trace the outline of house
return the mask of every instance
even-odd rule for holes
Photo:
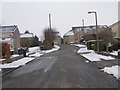
[[[34,38],[33,33],[28,32],[30,31],[25,31],[25,33],[21,33],[20,36],[20,45],[23,47],[28,47],[32,46]]]
[[[113,34],[114,32],[114,38],[120,38],[120,21],[117,22],[109,26],[111,27]]]
[[[116,51],[120,49],[119,44],[120,46],[120,20],[116,22],[109,26],[112,30],[114,38],[113,39],[111,43],[112,43],[112,49]]]
[[[64,44],[68,44],[75,43],[75,36],[73,30],[71,30],[67,32],[63,37],[63,42]]]
[[[55,45],[61,45],[62,40],[61,39],[61,35],[60,37],[59,32],[56,32],[54,42]]]
[[[96,33],[96,26],[94,25],[90,26],[83,26],[85,27],[81,26],[72,27],[72,30],[69,31],[63,36],[63,40],[64,44],[77,43],[81,43],[81,42],[87,35],[90,36],[91,34],[93,39],[94,38]],[[103,28],[108,26],[106,25],[98,25],[98,31],[99,33],[102,29]],[[84,38],[84,36],[85,36],[85,37]],[[89,38],[90,37],[88,37],[88,38]]]
[[[75,41],[76,43],[80,43],[84,36],[85,35],[92,34],[90,35],[95,34],[96,34],[96,26],[94,25],[92,26],[83,26],[85,27],[82,26],[72,27],[72,29],[74,33],[75,37]],[[98,25],[98,32],[100,32],[101,28],[106,27],[106,25]]]
[[[20,46],[20,35],[19,30],[17,26],[18,25],[12,25],[8,26],[1,26],[0,29],[0,34],[1,32],[0,37],[1,42],[0,43],[9,43],[10,45],[10,49],[14,51],[14,53],[18,53],[18,49]]]

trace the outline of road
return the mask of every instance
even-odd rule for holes
[[[86,59],[83,58],[83,57],[76,53],[79,48],[74,46],[68,45],[61,45],[61,49],[58,51],[50,53],[38,58],[24,66],[23,66],[4,76],[2,81],[3,83],[3,88],[117,88],[118,86],[118,82],[113,76],[100,71],[97,66],[92,63],[93,62],[85,63]]]

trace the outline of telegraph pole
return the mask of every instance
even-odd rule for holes
[[[51,31],[51,14],[49,14],[49,28]]]
[[[51,14],[49,12],[49,27],[50,39],[50,43],[51,41]]]
[[[82,19],[83,30],[83,34],[85,34],[84,29],[84,19]]]

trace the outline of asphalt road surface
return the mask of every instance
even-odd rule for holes
[[[74,46],[68,45],[61,45],[61,49],[58,51],[50,53],[38,58],[24,66],[23,66],[4,76],[2,81],[3,83],[3,88],[116,88],[118,87],[118,83],[117,79],[113,77],[113,76],[100,71],[97,66],[90,62],[88,63],[84,62],[87,60],[83,58],[83,57],[76,53],[79,48]]]

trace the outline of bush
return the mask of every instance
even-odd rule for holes
[[[87,43],[87,47],[88,49],[97,51],[97,41],[88,41]],[[105,51],[106,49],[106,45],[103,43],[105,42],[99,41],[99,51]]]
[[[44,40],[43,43],[43,48],[44,50],[48,50],[53,48],[53,43],[47,40]]]
[[[111,43],[112,45],[112,49],[115,51],[117,51],[119,47],[118,48],[118,43],[120,43],[120,39],[116,38],[114,38],[115,39],[112,39]]]

